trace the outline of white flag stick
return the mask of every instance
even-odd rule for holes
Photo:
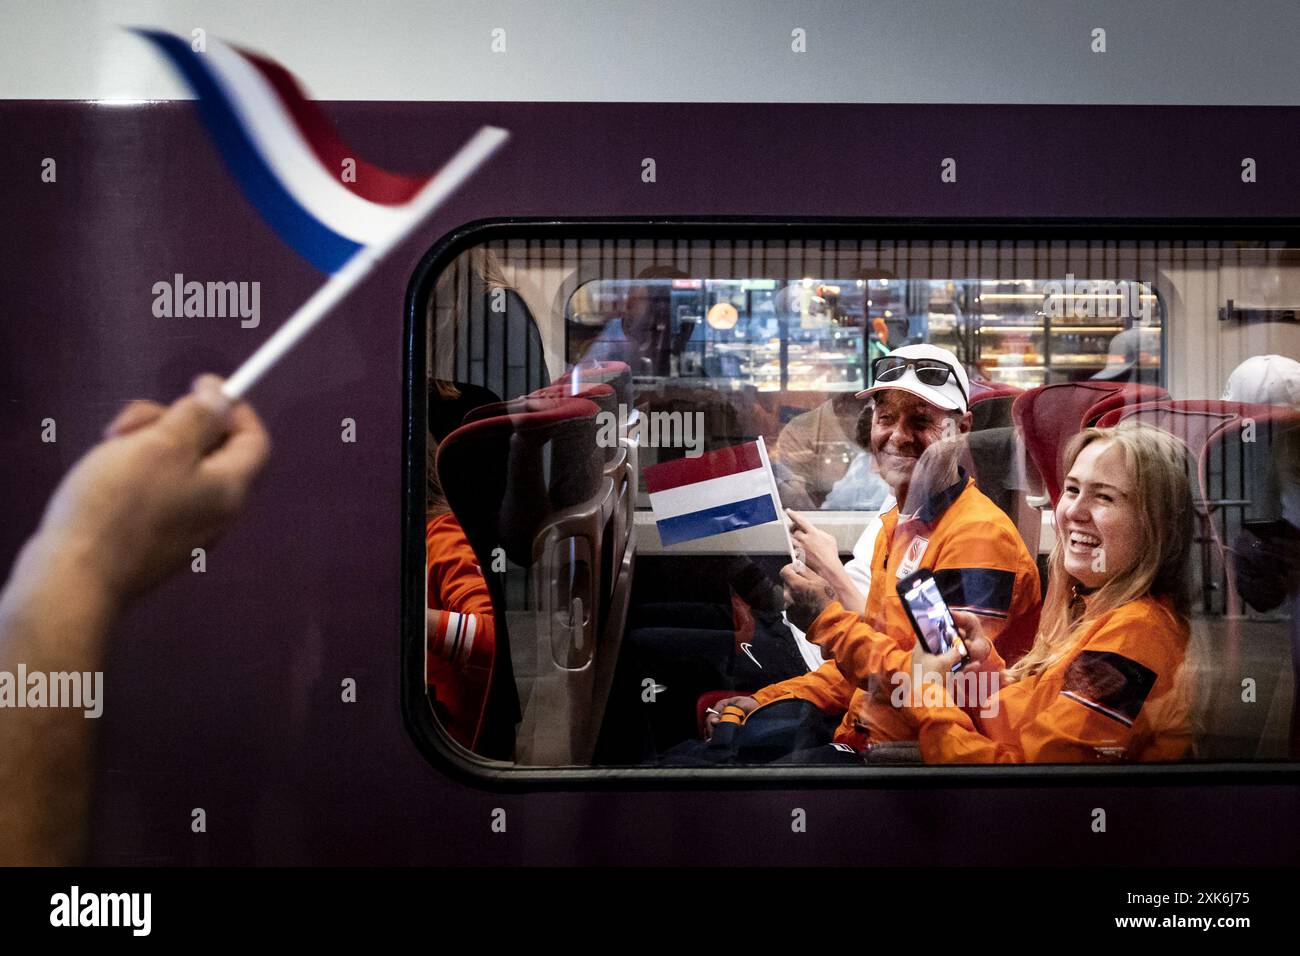
[[[504,129],[483,126],[412,200],[407,224],[382,241],[361,249],[317,291],[225,381],[222,391],[230,400],[238,400],[281,358],[286,354],[396,246],[416,228],[499,148],[509,135]]]
[[[800,563],[800,559],[796,557],[795,546],[789,528],[788,520],[779,497],[779,492],[772,467],[766,450],[764,438],[760,435],[757,440],[760,457],[769,480],[772,498],[777,514],[777,519],[783,529],[792,563]]]

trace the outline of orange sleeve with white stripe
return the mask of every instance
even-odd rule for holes
[[[1094,763],[1113,753],[1129,753],[1139,712],[1148,707],[1148,715],[1177,691],[1173,685],[1184,658],[1185,634],[1170,613],[1147,599],[1130,603],[1103,618],[1065,660],[1038,677],[1047,684],[1044,705],[1004,739],[994,739],[979,732],[966,712],[952,705],[910,709],[918,724],[920,748],[927,763]],[[1177,755],[1174,747],[1154,754],[1167,758]],[[1177,735],[1156,733],[1157,744]]]
[[[490,595],[473,550],[458,523],[451,514],[443,514],[429,521],[426,531],[426,552],[428,572],[428,606],[431,612],[428,645],[431,656],[448,660],[459,668],[491,666],[495,643],[493,610]]]

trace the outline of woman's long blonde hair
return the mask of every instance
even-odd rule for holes
[[[1088,428],[1077,435],[1067,444],[1064,455],[1066,474],[1084,448],[1098,441],[1110,442],[1122,454],[1128,475],[1132,476],[1135,507],[1141,523],[1137,562],[1130,568],[1122,570],[1092,594],[1081,614],[1075,601],[1075,589],[1080,583],[1065,570],[1066,536],[1059,531],[1049,560],[1048,583],[1036,639],[1028,653],[1004,674],[1009,682],[1040,674],[1067,653],[1078,628],[1147,594],[1169,600],[1175,613],[1185,620],[1190,613],[1189,571],[1193,533],[1193,506],[1188,474],[1188,457],[1186,445],[1168,432],[1143,424],[1122,424],[1115,428]]]

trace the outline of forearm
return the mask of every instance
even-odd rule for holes
[[[836,598],[843,607],[862,613],[866,605],[866,596],[861,590],[842,564],[838,564],[833,568],[827,570],[826,579],[835,592]]]
[[[935,764],[964,763],[976,764],[1025,762],[1024,754],[1017,747],[1000,744],[979,732],[968,714],[953,704],[951,700],[945,700],[945,705],[937,707],[917,707],[911,710],[917,722],[920,749],[925,762]]]
[[[853,687],[846,682],[832,660],[821,667],[804,675],[762,688],[752,696],[761,705],[786,697],[794,697],[812,702],[818,709],[828,713],[841,712],[847,708],[853,693]]]
[[[1101,716],[1061,694],[1013,735],[999,734],[1002,739],[995,739],[980,731],[968,713],[959,708],[945,691],[942,706],[913,706],[922,754],[927,763],[1051,763],[1066,764],[1103,762],[1115,759],[1115,754],[1127,752],[1131,739],[1131,729],[1108,717]]]
[[[27,701],[28,688],[17,683],[20,665],[29,678],[41,674],[49,689],[49,675],[60,673],[94,673],[101,670],[105,635],[119,611],[119,603],[89,570],[93,558],[82,546],[58,542],[37,535],[22,549],[0,601],[0,671],[10,675],[15,696],[0,711],[0,864],[63,864],[77,861],[84,848],[94,724],[84,708],[48,705],[68,702],[46,698],[44,706],[16,706],[18,694]]]
[[[435,657],[448,660],[461,671],[471,667],[484,668],[491,666],[494,652],[494,623],[491,614],[462,613],[432,609],[428,609],[426,615],[429,652]]]
[[[824,656],[833,658],[843,676],[854,686],[864,689],[871,677],[879,677],[887,681],[893,673],[910,671],[911,651],[900,646],[898,642],[887,634],[876,629],[864,620],[860,611],[849,610],[838,602],[831,602],[812,623],[807,633],[808,639],[822,648]]]

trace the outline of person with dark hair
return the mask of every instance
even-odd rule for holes
[[[636,279],[626,283],[624,305],[616,318],[612,317],[583,351],[580,361],[617,361],[627,364],[633,376],[664,377],[677,374],[676,364],[696,325],[693,321],[677,323],[672,311],[672,280],[688,278],[688,274],[671,265],[659,264],[642,269]]]

